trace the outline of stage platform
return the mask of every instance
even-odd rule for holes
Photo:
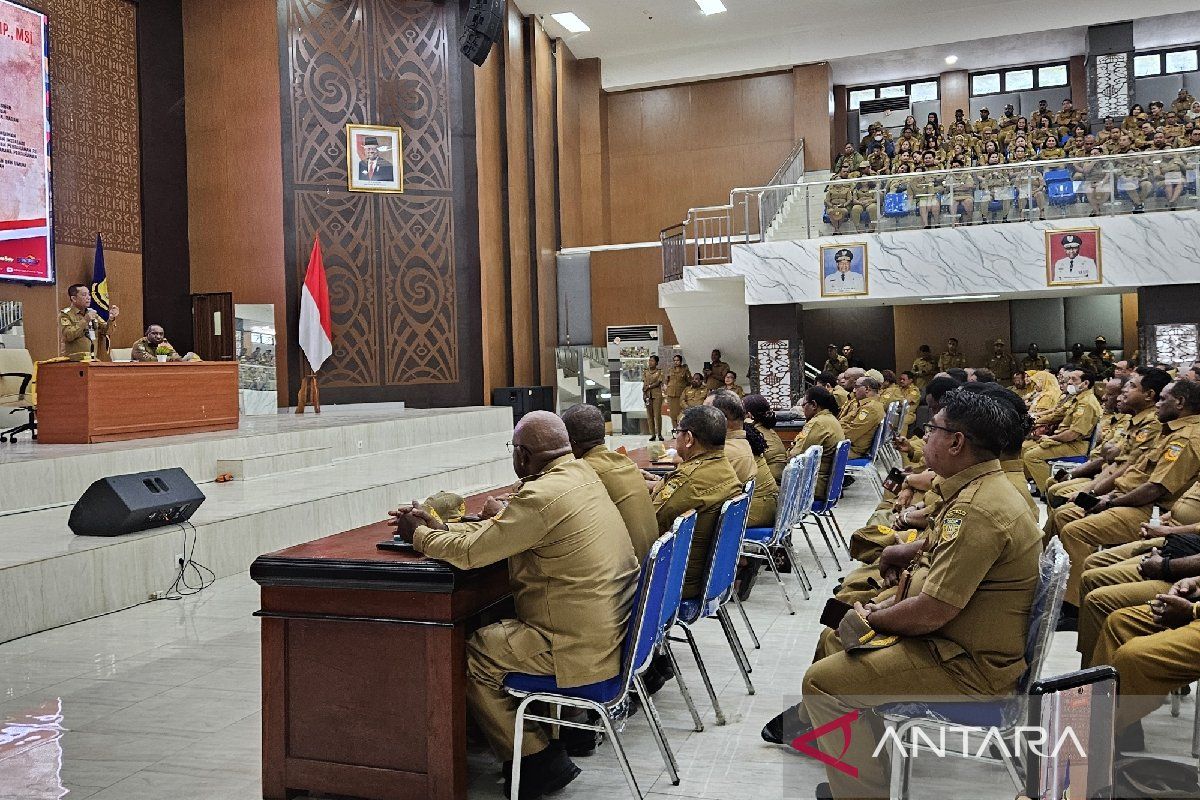
[[[103,476],[182,466],[208,497],[192,519],[197,531],[194,558],[221,577],[244,571],[257,555],[382,519],[390,508],[444,489],[467,494],[514,481],[506,443],[512,436],[512,411],[496,407],[421,410],[359,406],[327,409],[321,414],[288,414],[243,418],[239,430],[139,441],[86,445],[40,445],[28,441],[0,445],[0,609],[0,642],[129,606],[171,586],[185,536],[179,526],[114,537],[76,537],[66,527],[71,506],[93,481]],[[218,460],[224,471],[243,471],[247,479],[217,484]]]

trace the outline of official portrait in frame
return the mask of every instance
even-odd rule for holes
[[[347,125],[347,153],[348,187],[350,191],[403,193],[403,132],[397,127],[358,125]]]
[[[1100,229],[1095,227],[1084,228],[1045,230],[1047,286],[1095,285],[1102,283]]]
[[[821,297],[859,296],[868,294],[868,268],[866,243],[841,243],[821,246]]]

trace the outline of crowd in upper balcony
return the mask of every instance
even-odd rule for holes
[[[853,184],[831,184],[826,191],[824,219],[835,233],[875,229],[878,214],[894,218],[917,216],[925,228],[941,224],[943,215],[949,213],[953,224],[1012,221],[1012,210],[1026,208],[1043,219],[1048,205],[1087,201],[1092,217],[1109,201],[1126,202],[1139,214],[1150,196],[1158,195],[1173,210],[1185,194],[1196,194],[1196,161],[1185,154],[1166,152],[1162,159],[1101,159],[1107,156],[1200,147],[1200,102],[1184,88],[1169,106],[1160,101],[1133,106],[1126,118],[1105,117],[1094,131],[1084,110],[1077,109],[1070,98],[1063,99],[1060,110],[1052,111],[1044,99],[1029,117],[1016,115],[1010,104],[997,119],[982,107],[977,120],[967,120],[964,110],[956,110],[954,120],[944,125],[932,111],[922,127],[910,114],[897,134],[876,121],[856,146],[848,141],[832,166],[833,179],[868,178]],[[1086,157],[1096,160],[1042,166],[1036,162]],[[1023,165],[1020,169],[971,171],[971,168]],[[966,170],[946,175],[940,170]]]

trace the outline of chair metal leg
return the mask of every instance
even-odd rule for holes
[[[1170,713],[1173,718],[1178,718],[1181,712],[1182,698],[1182,692],[1178,689],[1174,689],[1169,692],[1170,709]]]
[[[664,637],[663,642],[664,649],[671,663],[675,676],[675,680],[683,697],[685,703],[692,717],[695,732],[702,732],[704,728],[703,722],[683,676],[678,662],[670,645],[670,640]]]
[[[753,641],[755,649],[761,649],[761,644],[750,620],[739,597],[738,597],[735,591],[732,595],[732,600],[737,607]],[[747,665],[748,669],[752,672],[750,665]]]
[[[811,598],[812,583],[805,569],[798,559],[792,546],[789,542],[782,545],[782,546],[794,573],[801,587],[805,601]]]
[[[889,796],[890,800],[899,800],[906,797],[906,788],[904,784],[904,776],[906,756],[896,745],[896,738],[888,737],[889,742],[888,751],[890,766],[890,775]],[[888,724],[891,728],[895,730],[894,726]]]
[[[1016,746],[1015,739],[1012,744],[1008,746],[1009,752],[1001,751],[1002,760],[1018,794],[1024,793],[1025,785],[1019,771],[1013,754],[1013,750]]]
[[[632,792],[638,800],[644,800],[644,797],[638,785],[623,747],[614,730],[609,715],[605,712],[600,712],[600,719],[606,734],[614,749],[619,765]],[[517,785],[514,780],[511,797],[516,798],[520,796]],[[514,775],[516,772],[517,760],[514,759]]]
[[[786,589],[786,587],[775,564],[774,558],[768,549],[766,561],[770,568],[784,597],[786,607],[792,616],[796,613]],[[808,593],[802,581],[801,587],[805,595],[805,599],[808,599]],[[793,565],[793,571],[796,566]]]
[[[523,743],[523,726],[525,714],[528,706],[533,700],[533,696],[528,696],[521,701],[516,712],[514,744],[510,781],[511,785],[510,797],[520,797],[521,767],[521,758]]]
[[[798,525],[803,533],[811,553],[813,556],[816,564],[821,573],[823,578],[827,578],[828,574],[817,552],[806,524],[801,520]]]
[[[744,681],[749,695],[755,695],[755,690],[750,678],[748,666],[749,662],[731,619],[726,609],[723,606],[717,610],[717,614]]]
[[[826,546],[834,562],[836,570],[840,572],[842,568],[835,549],[830,538],[829,533],[824,523],[823,519],[825,515],[819,514],[815,516],[815,520]]]
[[[835,533],[843,548],[849,554],[848,542],[842,530],[833,510],[832,509],[826,513],[828,517],[832,522]]]
[[[690,627],[680,622],[679,627],[683,630],[688,644],[695,660],[715,713],[717,725],[726,725],[726,720],[713,687]]]
[[[666,738],[659,715],[650,694],[646,689],[641,675],[634,675],[633,682],[642,703],[652,735],[659,749],[672,780],[672,785],[678,786],[680,782],[677,760]]]

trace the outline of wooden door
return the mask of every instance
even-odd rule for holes
[[[195,352],[205,361],[236,361],[236,343],[234,331],[234,308],[232,293],[192,294],[193,325]]]

